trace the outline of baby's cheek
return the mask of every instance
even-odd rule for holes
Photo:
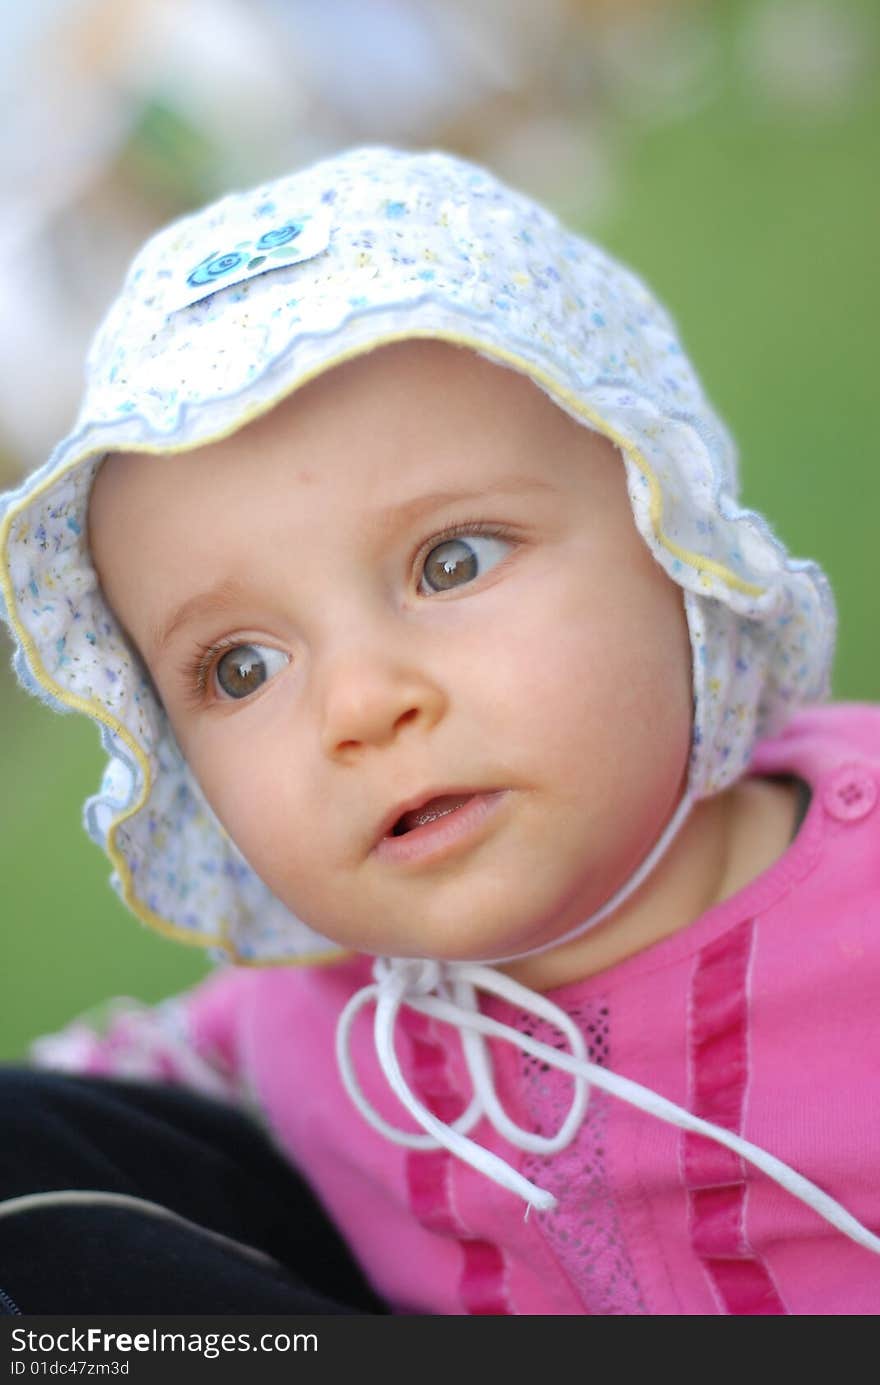
[[[316,931],[343,945],[351,945],[357,925],[357,912],[365,902],[361,893],[352,890],[351,873],[334,861],[331,844],[325,841],[316,816],[306,817],[291,805],[286,809],[278,800],[271,822],[252,814],[246,824],[239,822],[239,835],[232,833],[249,864],[276,897],[296,916]]]
[[[252,864],[259,853],[274,842],[282,810],[277,787],[262,757],[249,752],[233,737],[208,735],[177,736],[187,762],[209,805],[234,843]]]

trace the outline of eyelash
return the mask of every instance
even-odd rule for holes
[[[215,666],[224,653],[249,642],[238,637],[227,637],[207,644],[198,644],[193,654],[180,669],[185,688],[185,701],[190,708],[198,709],[204,702],[210,677]],[[434,534],[416,550],[411,561],[411,567],[416,570],[434,548],[457,537],[472,535],[488,537],[512,543],[517,543],[517,536],[507,527],[483,521],[475,520],[459,522]],[[431,593],[436,596],[442,593]]]
[[[197,709],[203,704],[207,691],[209,679],[216,664],[224,653],[250,642],[234,637],[227,637],[206,645],[198,644],[193,654],[180,669],[185,685],[185,700],[190,709]]]
[[[411,561],[411,568],[420,568],[431,551],[435,548],[458,537],[469,535],[492,538],[514,544],[522,540],[508,527],[484,521],[474,520],[457,522],[447,528],[436,533],[417,549]],[[429,595],[435,597],[443,593],[436,592]]]

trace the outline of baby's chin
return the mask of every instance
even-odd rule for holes
[[[334,901],[318,900],[285,901],[313,930],[343,950],[367,956],[434,961],[449,964],[492,965],[553,949],[600,901],[584,901],[569,890],[560,891],[558,881],[517,879],[508,886],[495,877],[486,888],[485,874],[474,872],[469,880],[439,876],[430,881],[410,881],[410,888],[375,892],[373,899],[365,888],[355,900],[350,890]],[[307,906],[313,901],[318,907],[311,912]]]

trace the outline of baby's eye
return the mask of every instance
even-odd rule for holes
[[[230,698],[240,700],[247,697],[289,663],[289,656],[274,648],[253,644],[240,644],[226,650],[215,666],[214,680],[221,693]]]
[[[508,541],[487,535],[468,534],[453,537],[442,541],[429,550],[423,562],[419,590],[423,592],[440,592],[466,584],[495,566],[510,551],[511,545]]]

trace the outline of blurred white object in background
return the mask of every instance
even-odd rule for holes
[[[33,0],[6,13],[0,75],[6,108],[0,130],[0,252],[9,271],[0,281],[0,469],[3,481],[37,463],[68,426],[77,403],[85,345],[135,248],[160,224],[232,186],[247,185],[357,142],[443,147],[487,165],[573,221],[594,218],[614,200],[618,168],[638,127],[692,116],[710,101],[724,82],[722,52],[730,44],[726,5],[705,0],[243,0]],[[780,91],[822,93],[851,87],[860,43],[852,0],[757,0],[736,12],[742,19],[741,59],[762,83]]]
[[[85,343],[135,249],[154,227],[230,185],[249,183],[356,141],[442,145],[491,163],[495,144],[501,173],[530,185],[530,168],[538,175],[532,190],[548,198],[574,183],[581,210],[602,181],[589,136],[578,129],[588,83],[554,91],[553,74],[583,8],[553,0],[406,0],[123,0],[36,0],[8,27],[4,59],[5,118],[0,133],[0,166],[5,194],[0,215],[0,251],[16,271],[0,282],[0,449],[7,454],[6,470],[30,468],[69,425],[77,402]]]

